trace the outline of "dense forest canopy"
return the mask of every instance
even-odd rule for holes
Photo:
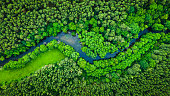
[[[50,57],[53,58],[57,58],[61,57],[66,59],[61,60],[57,59],[51,64],[49,64],[48,59],[45,67],[38,63],[34,65],[39,67],[39,70],[33,72],[26,70],[29,73],[23,77],[16,77],[19,79],[10,79],[0,75],[0,79],[4,77],[6,81],[0,82],[0,95],[4,96],[9,95],[33,95],[37,96],[41,95],[45,96],[49,95],[53,96],[76,95],[85,95],[92,96],[96,95],[107,96],[136,96],[134,95],[141,96],[166,96],[170,95],[169,90],[169,83],[170,37],[170,25],[169,14],[170,10],[169,6],[170,2],[169,0],[0,0],[0,63],[12,57],[18,56],[27,51],[32,47],[35,46],[47,37],[53,36],[56,37],[60,32],[71,33],[72,36],[78,36],[81,46],[81,50],[88,56],[94,59],[98,56],[102,59],[101,60],[97,60],[92,63],[90,63],[80,56],[80,54],[72,47],[60,41],[52,40],[48,44],[43,44],[36,48],[31,52],[16,60],[11,60],[0,68],[0,73],[13,72],[25,68],[31,63],[35,62],[40,56],[55,49],[59,51],[58,56],[54,55],[48,55],[57,57]],[[118,52],[114,58],[103,59],[107,53],[114,54],[112,53]],[[146,29],[148,32],[142,34]],[[131,44],[134,39],[136,41]],[[33,64],[32,69],[35,68]]]

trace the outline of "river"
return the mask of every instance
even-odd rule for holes
[[[13,56],[3,61],[0,61],[0,66],[4,66],[3,65],[11,60],[17,60],[17,59],[22,57],[30,52],[32,52],[35,48],[40,46],[41,44],[45,44],[53,40],[54,39],[61,41],[68,45],[72,46],[78,53],[79,51],[80,57],[82,57],[83,58],[90,63],[94,63],[92,62],[95,60],[107,59],[115,57],[119,52],[121,52],[118,48],[117,52],[113,53],[114,54],[109,53],[108,52],[104,58],[101,58],[98,56],[94,59],[90,57],[85,54],[87,53],[82,52],[81,47],[82,47],[80,43],[80,38],[79,40],[77,33],[76,36],[72,36],[70,32],[67,33],[67,34],[63,32],[62,32],[60,33],[55,37],[52,36],[48,37],[47,37],[35,46],[31,47],[30,49],[23,53],[22,53],[19,55],[15,57]],[[134,39],[130,42],[129,47],[131,44],[135,44],[134,43],[139,37],[148,32],[150,32],[146,29],[143,31],[139,32],[138,37],[137,39]],[[124,51],[126,49],[128,49],[126,48],[124,49],[122,50]]]

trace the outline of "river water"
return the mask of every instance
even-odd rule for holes
[[[82,47],[80,43],[80,38],[79,40],[77,33],[76,36],[72,36],[70,32],[67,33],[67,34],[63,32],[62,32],[60,33],[55,37],[51,36],[49,37],[45,37],[47,38],[43,40],[36,46],[31,47],[29,50],[15,57],[14,56],[7,59],[3,61],[0,61],[0,66],[4,66],[3,65],[11,60],[17,60],[17,59],[22,57],[30,52],[32,52],[35,48],[40,46],[41,44],[45,44],[53,40],[54,39],[61,41],[68,45],[72,46],[78,53],[79,51],[80,57],[82,57],[83,58],[90,63],[93,63],[94,60],[98,60],[112,58],[116,56],[119,52],[121,52],[118,48],[117,52],[113,53],[114,54],[109,53],[108,52],[104,58],[101,58],[98,56],[94,59],[90,57],[87,56],[86,53],[82,52],[81,47]],[[137,39],[142,35],[148,32],[148,31],[146,28],[143,32],[142,30],[138,35],[138,38]],[[135,39],[134,39],[130,42],[129,46],[135,42],[137,40]],[[123,49],[124,50],[127,48]]]

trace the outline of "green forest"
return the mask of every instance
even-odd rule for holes
[[[169,74],[170,53],[170,0],[0,0],[0,96],[170,96],[170,78]],[[67,44],[61,41],[59,37],[62,34],[69,34],[73,37],[78,39],[67,40]],[[82,48],[74,48],[80,44]],[[75,40],[79,40],[78,44],[73,42]],[[93,61],[93,63],[88,61],[88,59]]]

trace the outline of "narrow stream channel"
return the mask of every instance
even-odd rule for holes
[[[118,51],[112,54],[111,53],[107,53],[105,57],[103,58],[101,58],[98,56],[94,59],[86,55],[86,53],[82,52],[81,47],[82,47],[80,43],[79,44],[80,40],[78,37],[78,35],[74,36],[72,36],[70,32],[66,34],[67,33],[62,32],[60,33],[55,37],[52,36],[48,37],[40,42],[40,43],[36,45],[38,46],[34,46],[32,47],[27,51],[15,57],[14,56],[7,59],[3,61],[0,61],[0,66],[6,65],[4,64],[8,62],[11,60],[17,60],[17,59],[22,57],[30,52],[32,52],[35,48],[41,46],[39,45],[47,43],[53,40],[54,39],[58,40],[65,43],[66,44],[72,46],[78,53],[79,51],[80,57],[82,57],[83,58],[90,63],[93,63],[94,60],[99,60],[112,58],[116,56],[119,52],[121,52],[118,48]],[[138,35],[138,38],[136,39],[134,39],[130,42],[129,46],[135,42],[139,37],[148,32],[149,32],[146,28],[143,32],[142,30]],[[125,49],[127,48],[123,49],[123,52]]]

